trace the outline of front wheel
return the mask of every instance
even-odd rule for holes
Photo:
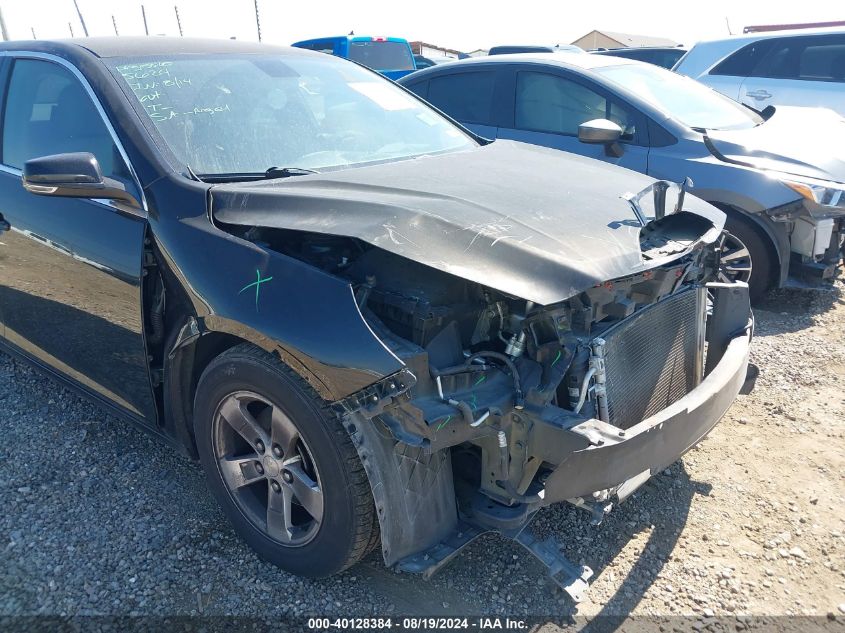
[[[719,276],[721,281],[745,281],[749,286],[749,295],[752,302],[756,302],[763,298],[771,286],[776,272],[773,268],[772,258],[765,242],[758,232],[748,222],[729,214],[725,226],[727,233],[723,237],[721,248],[721,262]]]
[[[264,559],[288,571],[310,577],[325,577],[341,571],[361,560],[376,539],[378,524],[366,475],[346,430],[310,387],[279,360],[250,345],[238,345],[214,359],[201,376],[196,393],[194,423],[198,450],[210,489],[240,536]]]

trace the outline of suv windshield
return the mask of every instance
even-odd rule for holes
[[[689,127],[716,130],[751,128],[763,122],[762,118],[749,109],[692,79],[652,65],[630,64],[595,68],[595,72],[672,115],[676,119]]]
[[[349,43],[349,59],[360,63],[372,69],[385,71],[398,70],[415,70],[413,58],[409,46],[403,42],[377,40],[371,41],[358,41],[354,40]]]
[[[347,167],[365,163],[398,160],[428,154],[461,150],[476,146],[475,142],[457,127],[385,78],[336,57],[300,55],[187,56],[108,60],[115,75],[178,160],[200,175],[262,174],[270,167],[292,167],[315,170]]]

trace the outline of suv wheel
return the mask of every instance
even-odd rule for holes
[[[378,525],[367,477],[347,432],[326,405],[302,379],[277,359],[250,345],[239,345],[221,354],[209,364],[200,379],[195,397],[194,424],[198,450],[210,489],[241,537],[264,559],[299,576],[322,577],[338,573],[359,561],[376,542]]]

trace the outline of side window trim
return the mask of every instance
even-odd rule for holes
[[[96,109],[130,174],[140,197],[140,202],[145,216],[149,212],[144,191],[136,172],[118,136],[99,99],[85,76],[71,63],[64,59],[52,54],[30,51],[8,51],[0,51],[0,59],[3,63],[4,84],[2,90],[2,101],[0,127],[4,123],[9,81],[11,77],[11,68],[15,59],[29,59],[40,60],[55,63],[70,72],[80,84],[94,105]],[[0,170],[17,175],[22,176],[21,170],[0,162]],[[91,199],[98,202],[100,199]],[[111,204],[106,204],[111,208]]]

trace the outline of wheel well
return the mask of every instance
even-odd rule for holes
[[[193,428],[193,406],[197,385],[202,374],[212,360],[230,348],[248,341],[233,335],[217,332],[208,332],[198,337],[192,342],[174,348],[182,327],[174,329],[169,338],[168,348],[174,351],[168,359],[165,374],[165,432],[174,437],[188,455],[194,459],[198,459]]]
[[[773,263],[769,282],[778,287],[780,278],[781,258],[776,242],[773,237],[751,214],[747,213],[742,210],[727,204],[716,202],[709,202],[714,206],[720,209],[730,217],[740,222],[753,231],[763,240],[763,243]]]

